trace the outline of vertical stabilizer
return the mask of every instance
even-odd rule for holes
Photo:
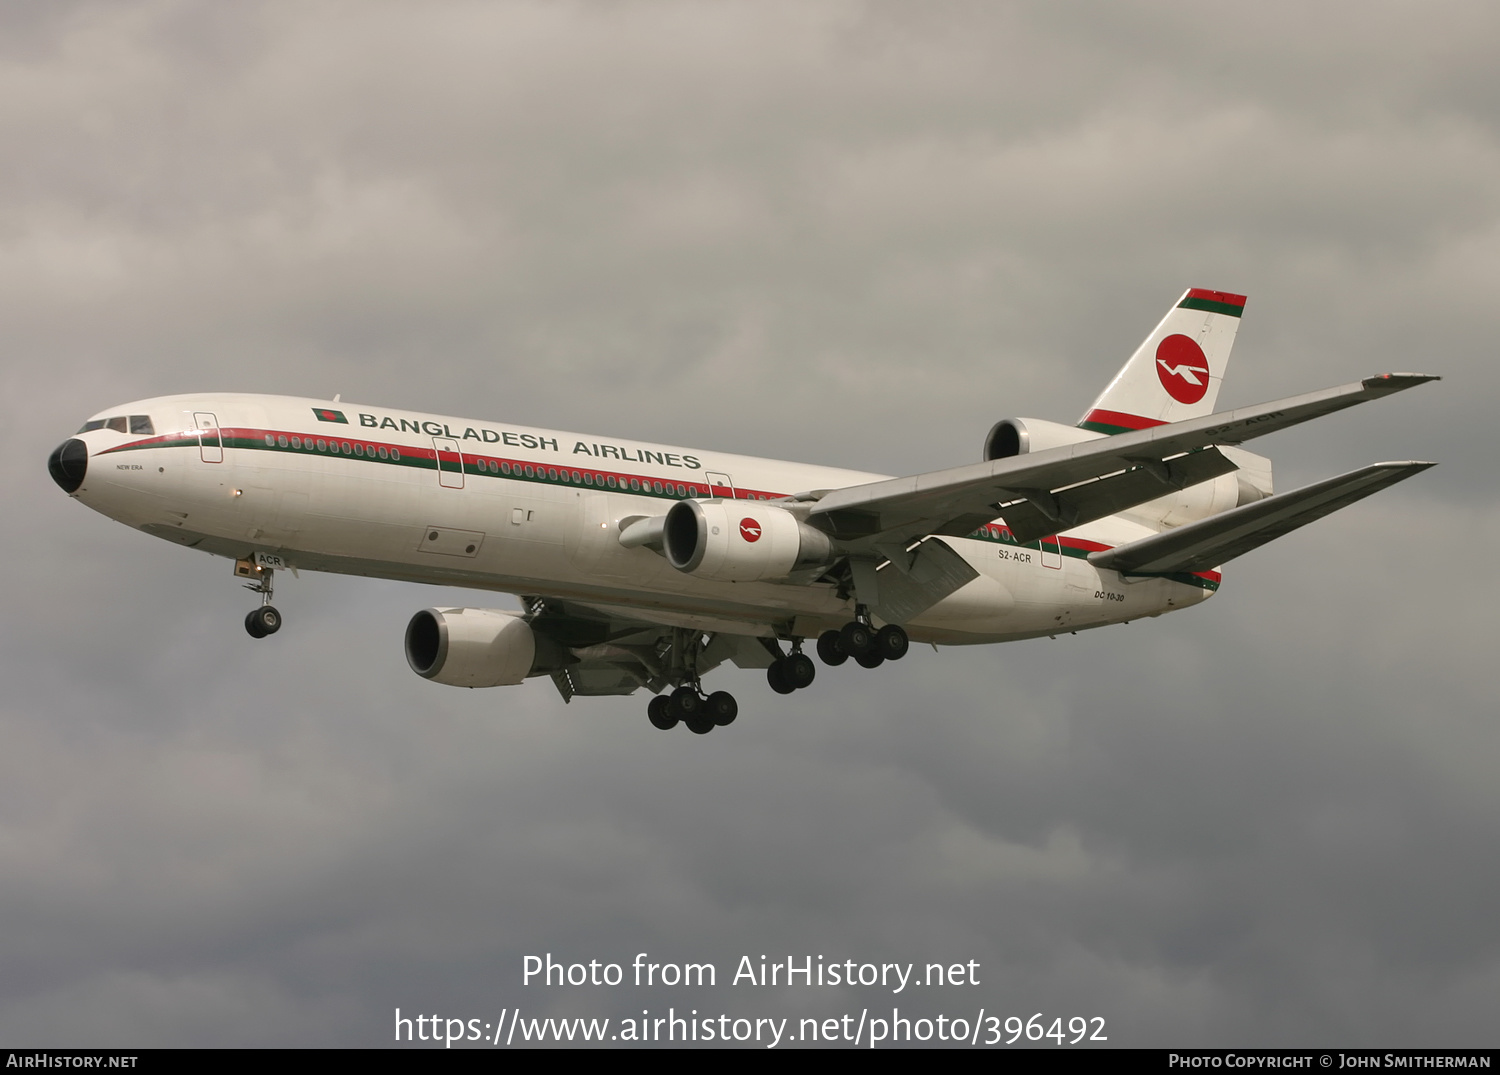
[[[1242,295],[1196,288],[1188,290],[1151,333],[1081,419],[1077,426],[1099,433],[1114,434],[1212,414],[1246,298]]]

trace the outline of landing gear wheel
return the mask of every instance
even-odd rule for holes
[[[874,650],[887,660],[898,660],[905,656],[908,651],[910,644],[908,636],[904,629],[898,625],[888,624],[877,632],[875,638]]]
[[[653,726],[663,731],[673,729],[678,723],[680,719],[671,713],[671,699],[665,695],[657,695],[651,699],[648,705],[648,717]]]
[[[816,666],[811,658],[799,652],[785,657],[782,662],[783,672],[783,678],[795,689],[802,689],[811,685],[816,675]]]
[[[685,719],[684,723],[691,732],[700,735],[706,734],[711,731],[717,726],[711,716],[704,715]]]
[[[869,652],[856,656],[855,659],[857,663],[866,668],[875,668],[883,664],[886,658],[880,653],[872,648]]]
[[[688,724],[691,729],[694,720],[702,714],[704,707],[704,699],[693,687],[685,685],[678,688],[672,693],[670,701],[670,712]]]
[[[863,655],[869,652],[874,644],[874,632],[866,625],[858,621],[852,621],[841,630],[839,639],[840,647],[845,653],[858,659]]]
[[[281,625],[281,617],[278,611],[272,606],[266,605],[251,611],[245,618],[245,628],[252,638],[262,638],[277,632]]]
[[[781,658],[774,661],[767,670],[767,680],[772,689],[778,693],[784,695],[792,693],[796,688],[788,679],[786,673],[786,658]]]
[[[816,648],[819,657],[825,665],[836,667],[846,662],[849,655],[842,649],[840,641],[841,632],[836,630],[830,630],[822,633],[819,637]]]
[[[706,701],[706,713],[716,726],[726,726],[730,724],[736,719],[738,711],[737,701],[730,692],[720,691],[709,695]]]

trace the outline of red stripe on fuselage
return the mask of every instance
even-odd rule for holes
[[[1126,428],[1132,430],[1138,430],[1166,424],[1164,421],[1105,409],[1093,409],[1085,416],[1081,424],[1092,423]]]

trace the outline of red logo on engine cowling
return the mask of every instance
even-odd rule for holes
[[[1204,397],[1209,388],[1209,367],[1204,352],[1194,340],[1182,334],[1173,334],[1162,340],[1156,351],[1157,375],[1162,385],[1173,399],[1184,404],[1195,404]]]
[[[739,522],[739,532],[744,541],[752,543],[759,540],[762,534],[762,529],[759,523],[752,518],[746,517]]]

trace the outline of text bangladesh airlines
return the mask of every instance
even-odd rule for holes
[[[524,609],[431,608],[416,612],[405,630],[405,655],[415,673],[442,684],[493,687],[547,675],[564,698],[651,691],[650,722],[705,733],[736,718],[738,703],[727,691],[705,693],[704,676],[724,662],[766,670],[771,688],[784,695],[812,684],[817,668],[803,648],[810,639],[824,664],[873,667],[905,656],[911,641],[973,645],[1072,632],[1190,607],[1218,590],[1222,563],[1434,464],[1414,461],[1381,463],[1273,496],[1270,461],[1238,447],[1245,441],[1436,378],[1398,373],[1231,411],[1213,411],[1245,300],[1241,295],[1192,288],[1177,302],[1075,426],[1024,417],[1001,420],[986,435],[982,462],[902,478],[353,404],[274,396],[213,393],[156,398],[105,409],[51,454],[49,472],[65,491],[91,508],[155,536],[226,558],[262,601],[244,621],[256,639],[278,632],[282,616],[271,603],[274,573],[283,566],[486,589],[520,595]]]

